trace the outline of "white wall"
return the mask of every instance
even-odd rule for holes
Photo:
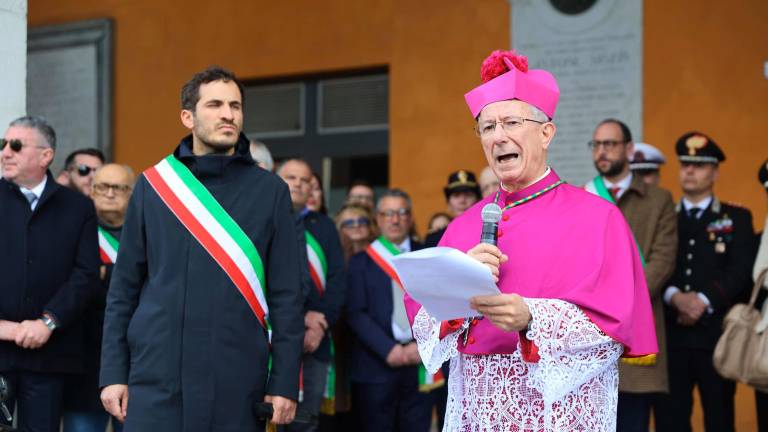
[[[10,121],[26,113],[27,25],[27,0],[0,0],[0,65],[2,79],[0,79],[0,134],[4,133],[7,125]]]

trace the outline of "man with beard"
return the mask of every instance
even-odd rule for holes
[[[659,348],[659,353],[654,356],[632,359],[622,359],[619,368],[618,431],[647,431],[652,404],[656,394],[668,392],[666,347],[662,298],[662,290],[666,281],[672,274],[675,263],[677,240],[677,224],[673,200],[669,192],[646,183],[643,178],[630,170],[630,161],[635,152],[630,131],[626,124],[616,119],[606,119],[598,125],[589,144],[595,166],[599,173],[586,187],[588,191],[600,196],[618,206],[628,223],[637,243],[641,255],[644,259],[644,272],[653,307]]]
[[[83,148],[71,152],[65,159],[64,169],[60,175],[62,179],[57,179],[60,183],[69,187],[77,191],[86,196],[90,196],[93,179],[96,170],[104,164],[105,160],[103,153],[99,150],[95,148]]]
[[[287,185],[276,176],[256,166],[249,153],[249,141],[241,131],[243,123],[243,87],[231,72],[213,66],[193,76],[182,88],[181,122],[191,131],[170,155],[141,175],[134,189],[123,228],[119,252],[107,298],[100,379],[102,403],[108,412],[125,423],[125,432],[142,431],[186,432],[262,430],[271,406],[273,423],[290,423],[294,417],[299,381],[299,366],[303,336],[298,242]]]

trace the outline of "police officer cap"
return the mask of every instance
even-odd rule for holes
[[[469,191],[474,193],[480,200],[481,195],[478,183],[477,182],[475,174],[466,170],[460,170],[449,175],[448,180],[448,184],[444,187],[444,193],[447,200],[451,194],[464,191]]]
[[[768,191],[768,158],[761,166],[758,173],[758,178],[762,186]]]
[[[635,170],[658,170],[661,165],[665,164],[666,160],[662,152],[658,149],[650,144],[638,142],[634,144],[634,153],[630,162],[630,169]]]
[[[704,134],[699,132],[688,132],[678,139],[676,146],[676,152],[681,162],[706,163],[718,164],[726,159],[724,154],[720,148],[711,138]]]

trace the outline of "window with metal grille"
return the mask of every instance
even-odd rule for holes
[[[383,74],[358,77],[318,80],[317,115],[318,134],[322,134],[384,130],[388,130],[388,76]]]
[[[244,131],[250,136],[257,138],[271,138],[297,136],[303,135],[305,128],[304,122],[305,104],[305,84],[301,82],[282,84],[271,84],[245,87]]]

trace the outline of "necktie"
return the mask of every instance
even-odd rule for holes
[[[698,207],[691,207],[688,211],[688,217],[692,219],[698,219],[700,215],[700,213],[702,209]]]
[[[36,194],[30,191],[24,191],[23,194],[24,196],[27,200],[30,206],[30,208],[34,209],[34,205],[38,199]]]
[[[617,202],[619,198],[619,194],[621,190],[621,188],[619,187],[613,187],[608,189],[613,199]]]

